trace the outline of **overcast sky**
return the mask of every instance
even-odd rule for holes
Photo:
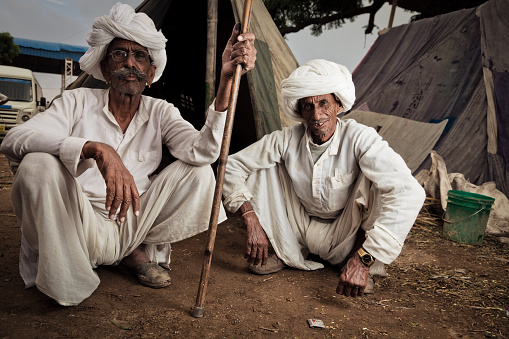
[[[94,18],[109,13],[110,8],[119,0],[0,0],[0,32],[8,32],[14,37],[83,46],[87,46],[86,36],[90,31]],[[353,71],[376,39],[378,30],[387,27],[390,13],[390,6],[387,3],[377,15],[375,22],[377,26],[373,34],[364,36],[364,28],[368,21],[368,15],[362,15],[355,18],[355,22],[345,24],[342,28],[334,30],[325,30],[320,37],[311,36],[309,29],[287,35],[287,42],[301,65],[311,59],[322,58],[337,62],[346,66]],[[412,14],[398,8],[395,15],[394,26],[408,23]],[[49,84],[41,75],[37,75],[42,87],[59,87],[59,81],[54,81],[56,85]],[[143,0],[122,0],[134,8]]]

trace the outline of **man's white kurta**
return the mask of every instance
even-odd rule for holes
[[[106,198],[106,185],[94,159],[80,160],[80,153],[86,141],[104,142],[114,148],[133,177],[140,195],[147,190],[151,182],[150,174],[158,167],[162,157],[162,145],[166,144],[174,157],[192,165],[200,166],[212,164],[219,155],[226,116],[224,112],[213,111],[214,102],[209,109],[205,125],[199,132],[188,122],[182,118],[178,109],[166,101],[142,95],[138,111],[124,134],[108,108],[109,90],[81,88],[62,92],[62,97],[54,102],[49,109],[9,132],[8,136],[2,141],[1,150],[10,160],[20,162],[25,154],[33,152],[49,153],[58,156],[70,173],[77,178],[83,191],[94,207],[107,218],[107,213],[104,206]]]
[[[139,109],[124,134],[108,109],[108,90],[82,88],[65,92],[49,109],[9,132],[1,145],[1,151],[11,160],[19,162],[27,155],[27,162],[22,161],[13,185],[13,205],[22,228],[20,272],[28,288],[35,285],[42,291],[63,305],[76,305],[89,296],[97,287],[99,280],[93,268],[103,264],[109,265],[117,263],[142,243],[147,244],[146,251],[150,259],[166,267],[170,261],[170,244],[207,230],[214,188],[214,175],[210,165],[219,155],[226,113],[209,109],[205,126],[199,131],[182,118],[177,108],[163,100],[142,96]],[[124,223],[109,220],[104,206],[106,189],[104,180],[93,159],[80,160],[81,149],[87,140],[106,143],[114,148],[133,177],[140,195],[140,214],[137,218],[130,207]],[[155,177],[151,175],[161,162],[163,144],[167,145],[173,155],[178,159]],[[220,210],[219,223],[226,219],[224,210]]]
[[[373,129],[351,120],[338,120],[335,133],[329,146],[314,164],[309,146],[311,136],[303,123],[271,133],[247,148],[229,157],[226,169],[223,192],[225,197],[224,206],[233,213],[246,201],[253,199],[253,195],[245,184],[249,177],[259,171],[277,166],[284,169],[290,182],[291,187],[309,217],[317,217],[321,219],[334,220],[339,218],[347,204],[357,180],[361,175],[367,178],[378,191],[376,205],[380,204],[379,212],[368,232],[363,247],[378,260],[387,264],[391,262],[399,255],[406,237],[424,201],[424,192],[413,176],[401,157],[391,149]],[[257,182],[257,201],[262,201],[273,195],[274,187],[258,187],[263,184]],[[292,213],[287,202],[281,201],[281,210],[275,213]],[[265,228],[270,227],[277,229],[278,225],[261,225]],[[271,213],[265,210],[259,210],[256,214]],[[299,226],[291,226],[295,231]],[[277,250],[284,252],[285,247]]]

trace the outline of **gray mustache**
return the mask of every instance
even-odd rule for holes
[[[120,80],[123,80],[128,76],[132,75],[136,77],[139,81],[145,80],[149,77],[148,76],[145,72],[135,69],[124,68],[116,70],[112,74],[112,75]]]

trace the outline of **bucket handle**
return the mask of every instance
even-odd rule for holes
[[[445,216],[446,211],[444,211],[442,218],[444,222],[451,224],[460,222],[470,218],[474,216],[479,213],[485,209],[486,205],[482,205],[481,209],[480,209],[474,213],[467,217],[457,221],[452,222],[452,221],[447,220],[444,218]]]

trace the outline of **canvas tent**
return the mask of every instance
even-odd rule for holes
[[[199,129],[203,127],[206,95],[205,75],[206,69],[207,27],[207,1],[163,0],[146,0],[137,7],[136,11],[145,13],[153,19],[157,28],[161,30],[168,40],[166,47],[168,60],[165,70],[160,80],[145,90],[144,94],[164,99],[178,107],[183,117]],[[230,149],[230,153],[240,150],[270,132],[293,123],[290,119],[281,114],[280,82],[298,67],[298,63],[275,25],[261,0],[253,0],[250,29],[256,36],[257,59],[255,68],[242,78],[237,105]],[[218,0],[216,71],[217,86],[221,64],[221,54],[236,22],[241,20],[244,0]],[[105,83],[83,73],[69,88],[85,87],[106,88]]]
[[[463,10],[415,22],[390,29],[379,37],[353,74],[357,97],[354,110],[375,112],[425,123],[438,123],[446,121],[446,126],[434,147],[435,151],[444,158],[448,172],[462,173],[471,182],[478,185],[488,181],[495,181],[499,190],[509,196],[509,175],[507,166],[509,158],[509,56],[507,50],[509,43],[509,21],[506,16],[509,11],[509,0],[492,0],[477,8]],[[424,147],[418,139],[411,137],[398,141],[411,144],[416,153]],[[429,156],[414,173],[432,166]]]

